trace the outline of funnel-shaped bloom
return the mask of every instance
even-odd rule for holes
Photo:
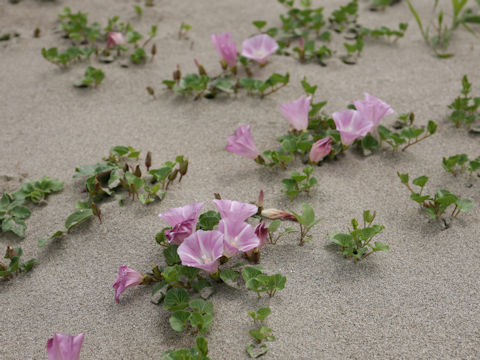
[[[332,146],[331,147],[332,142],[330,138],[326,137],[318,141],[313,144],[309,154],[309,160],[314,163],[317,163],[327,156],[331,152]]]
[[[178,245],[182,243],[185,238],[192,234],[195,230],[198,219],[203,203],[195,203],[177,208],[173,208],[162,214],[157,215],[166,221],[173,228],[164,232],[169,242]]]
[[[267,240],[268,234],[269,229],[266,226],[264,221],[261,222],[261,223],[257,225],[254,231],[258,238],[259,238],[259,242],[258,249],[261,249],[265,244]]]
[[[120,296],[127,288],[132,287],[138,285],[142,282],[143,276],[135,270],[131,269],[125,265],[119,267],[117,278],[113,286],[115,290],[115,299],[117,303],[120,301]]]
[[[126,44],[126,41],[122,33],[118,32],[109,32],[107,42],[106,49],[109,49],[113,44],[113,46],[124,45]]]
[[[226,150],[231,152],[254,160],[260,155],[253,141],[253,138],[251,134],[249,125],[239,125],[235,133],[227,138],[228,143],[226,147]]]
[[[218,269],[218,259],[222,256],[224,249],[223,235],[217,231],[207,231],[199,230],[194,233],[185,239],[183,243],[179,247],[177,251],[183,265],[201,269],[211,274],[215,273]]]
[[[358,112],[364,117],[373,123],[372,130],[376,129],[381,119],[386,116],[393,114],[394,112],[390,105],[387,104],[378,98],[367,93],[364,93],[365,100],[358,100],[354,102],[354,104]]]
[[[219,224],[219,230],[224,236],[224,256],[230,257],[239,252],[246,252],[259,246],[260,241],[254,231],[252,226],[245,222],[233,221],[229,219],[222,219]]]
[[[84,333],[78,334],[80,335],[73,336],[66,334],[56,333],[52,338],[48,339],[46,347],[47,355],[49,360],[78,360],[80,355],[81,348],[84,337]]]
[[[256,61],[261,64],[265,64],[268,56],[275,52],[279,47],[277,43],[273,38],[266,34],[260,34],[245,40],[242,45],[242,56]]]
[[[238,202],[239,201],[223,200],[213,200],[213,201],[220,213],[222,219],[227,219],[238,222],[243,222],[251,216],[255,215],[259,209],[256,205]]]
[[[311,96],[303,96],[298,99],[291,102],[280,105],[280,110],[283,115],[288,119],[290,123],[293,128],[300,131],[307,129],[309,120],[308,116],[310,108]]]
[[[362,116],[358,111],[352,110],[344,110],[346,111],[332,113],[332,116],[336,125],[336,129],[340,132],[342,145],[343,144],[347,146],[352,144],[355,140],[364,136],[372,130],[373,124],[370,120]]]
[[[212,34],[211,37],[212,42],[216,49],[218,53],[222,58],[228,65],[228,66],[232,67],[236,66],[237,56],[237,51],[235,42],[231,40],[231,33],[223,33],[219,34]]]

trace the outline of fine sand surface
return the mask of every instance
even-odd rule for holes
[[[480,155],[479,138],[457,129],[447,120],[449,103],[459,94],[461,77],[468,73],[475,95],[480,95],[479,42],[461,28],[454,35],[449,50],[457,54],[449,60],[436,59],[425,44],[405,3],[375,14],[361,1],[359,22],[368,26],[385,25],[396,28],[399,22],[409,22],[406,37],[393,44],[382,41],[368,41],[358,65],[348,66],[333,57],[326,68],[314,64],[302,65],[292,58],[273,56],[269,65],[255,74],[263,78],[274,72],[290,72],[291,84],[264,100],[245,96],[196,101],[181,98],[164,91],[161,84],[180,63],[184,72],[195,72],[193,57],[198,58],[211,73],[218,70],[218,57],[210,41],[210,34],[230,30],[238,45],[255,30],[250,21],[264,19],[277,26],[283,7],[274,0],[159,1],[138,20],[132,10],[133,0],[97,0],[44,2],[24,0],[15,6],[4,0],[0,6],[0,32],[17,31],[22,36],[0,45],[0,191],[14,190],[23,179],[39,179],[45,174],[65,181],[64,191],[48,198],[48,206],[34,207],[24,241],[10,234],[0,234],[0,252],[8,245],[22,245],[26,259],[36,256],[38,264],[33,271],[0,284],[0,359],[46,359],[45,342],[56,332],[85,335],[82,359],[158,359],[165,350],[193,346],[195,336],[175,333],[168,324],[169,313],[150,302],[150,288],[140,286],[126,291],[117,305],[112,287],[119,265],[126,264],[142,273],[164,260],[153,236],[165,225],[156,214],[197,201],[205,202],[205,209],[211,210],[214,191],[231,200],[254,201],[260,189],[265,189],[266,207],[299,210],[302,203],[308,201],[323,220],[313,229],[313,241],[300,248],[294,235],[264,249],[261,263],[269,273],[281,272],[288,278],[285,289],[272,298],[257,299],[256,293],[220,287],[214,296],[215,318],[208,336],[211,359],[248,359],[244,349],[251,341],[248,331],[253,325],[246,312],[268,305],[273,310],[267,322],[276,337],[264,359],[480,359],[480,264],[478,254],[480,202],[480,179],[463,174],[455,178],[441,168],[442,157],[464,152],[472,156]],[[298,160],[288,171],[264,169],[249,160],[225,151],[226,139],[240,124],[250,124],[259,150],[277,148],[276,137],[286,133],[288,124],[278,110],[280,104],[302,96],[300,81],[304,76],[319,87],[315,100],[328,100],[326,112],[340,111],[366,91],[387,101],[399,113],[413,111],[420,126],[432,119],[439,123],[438,135],[393,156],[387,149],[365,158],[350,150],[339,160],[314,169],[319,183],[309,197],[303,195],[291,202],[281,191],[281,181],[290,171],[304,168]],[[182,153],[191,159],[188,175],[171,189],[163,202],[147,206],[127,201],[122,208],[114,201],[101,204],[104,223],[94,220],[76,229],[71,235],[38,250],[37,240],[61,228],[66,217],[73,211],[75,202],[84,198],[80,181],[72,179],[75,166],[98,162],[113,145],[130,145],[153,154],[154,167]],[[66,6],[90,13],[90,19],[105,23],[108,17],[118,15],[144,32],[153,24],[159,24],[158,53],[153,64],[121,68],[118,62],[100,65],[107,77],[98,89],[74,89],[71,84],[83,74],[86,64],[78,64],[63,72],[40,56],[41,47],[68,47],[68,42],[55,31],[57,14]],[[447,230],[428,218],[409,197],[408,190],[398,181],[396,170],[415,176],[430,175],[427,191],[446,188],[476,202],[474,210],[455,219]],[[390,253],[378,253],[357,264],[344,259],[327,241],[327,233],[346,229],[352,217],[360,217],[364,209],[377,210],[377,222],[387,227],[378,239],[392,247]],[[188,40],[177,40],[176,34],[181,21],[193,25]],[[430,1],[414,0],[422,16],[430,15]],[[324,1],[325,13],[348,1]],[[159,99],[155,101],[144,91],[147,85],[155,86]],[[41,38],[32,38],[35,27],[41,28]],[[390,116],[383,124],[391,125],[396,117]]]

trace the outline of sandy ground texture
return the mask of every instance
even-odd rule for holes
[[[290,57],[273,56],[269,65],[255,74],[263,78],[274,72],[291,72],[291,84],[264,100],[241,95],[194,102],[161,90],[161,80],[169,78],[177,63],[186,71],[196,71],[192,60],[196,56],[210,72],[218,68],[218,58],[210,41],[210,34],[230,30],[238,44],[255,31],[250,21],[264,19],[278,26],[283,7],[274,0],[157,1],[139,21],[134,15],[133,0],[38,1],[24,0],[15,6],[4,0],[0,6],[0,32],[18,31],[21,37],[0,44],[0,191],[15,189],[22,180],[39,178],[46,174],[65,181],[64,191],[48,198],[48,206],[33,209],[24,241],[9,234],[0,234],[0,248],[21,244],[26,257],[37,257],[38,265],[29,273],[0,284],[0,359],[46,359],[45,343],[56,332],[75,334],[85,332],[82,359],[157,359],[165,350],[193,346],[194,336],[175,333],[168,324],[168,313],[150,302],[150,288],[127,289],[119,304],[115,303],[113,285],[119,265],[126,264],[141,272],[162,261],[161,249],[153,237],[165,224],[157,216],[158,212],[202,200],[210,210],[214,191],[231,200],[254,201],[260,188],[265,190],[267,206],[298,210],[302,202],[310,202],[322,220],[313,231],[313,241],[300,248],[294,235],[264,250],[261,264],[271,273],[281,272],[288,278],[285,289],[272,298],[258,299],[255,293],[220,287],[213,298],[216,316],[208,335],[211,359],[246,359],[245,347],[252,341],[247,331],[253,327],[246,312],[268,305],[273,311],[267,322],[277,336],[264,359],[480,359],[480,265],[478,254],[480,206],[453,221],[446,231],[418,208],[396,176],[397,169],[412,176],[429,175],[428,191],[445,188],[480,203],[480,179],[463,174],[454,179],[441,168],[442,157],[464,152],[472,156],[480,155],[479,138],[457,129],[447,120],[449,103],[459,94],[461,77],[467,73],[473,84],[473,93],[480,94],[479,43],[462,28],[454,34],[450,50],[457,55],[449,60],[436,59],[424,42],[404,2],[379,14],[368,11],[367,2],[361,1],[359,23],[395,27],[402,21],[410,24],[406,37],[395,43],[368,40],[358,65],[349,66],[334,57],[326,68],[313,64],[302,65]],[[319,184],[309,197],[303,195],[291,202],[281,191],[281,180],[291,170],[303,168],[299,161],[286,172],[264,169],[253,162],[225,151],[226,139],[239,124],[250,124],[260,151],[277,147],[276,137],[287,132],[288,124],[278,110],[280,104],[302,96],[300,81],[305,76],[319,87],[316,98],[328,100],[327,112],[340,111],[366,91],[387,101],[398,113],[414,111],[421,126],[431,119],[439,123],[439,134],[394,156],[386,150],[365,158],[350,150],[343,158],[315,169]],[[71,235],[38,250],[37,240],[59,229],[82,195],[80,181],[72,179],[75,166],[97,162],[113,145],[130,145],[153,154],[154,167],[181,153],[190,158],[190,171],[180,185],[174,185],[164,201],[146,207],[129,201],[122,208],[114,201],[102,204],[104,222],[92,221],[78,228]],[[86,64],[78,64],[63,72],[40,56],[41,47],[67,47],[68,43],[56,30],[56,17],[64,6],[90,13],[90,19],[105,23],[107,18],[117,14],[144,32],[153,24],[159,24],[158,55],[152,64],[123,68],[117,63],[101,65],[107,76],[99,89],[80,90],[71,86],[83,73]],[[346,229],[352,217],[359,217],[364,209],[376,210],[378,222],[387,226],[379,240],[392,246],[390,253],[379,253],[356,265],[344,259],[327,241],[327,232]],[[188,40],[178,40],[176,34],[181,21],[193,25]],[[421,15],[429,17],[431,3],[415,0]],[[145,93],[146,85],[155,86],[159,95],[156,102]],[[324,1],[325,14],[346,1]],[[41,28],[41,38],[32,38],[35,27]],[[390,116],[383,123],[392,124],[396,117]]]

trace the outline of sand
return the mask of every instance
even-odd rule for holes
[[[192,102],[162,91],[161,79],[169,78],[177,63],[186,71],[194,72],[194,56],[213,72],[219,63],[209,38],[213,32],[232,31],[238,44],[255,31],[250,21],[264,19],[277,26],[283,9],[275,0],[158,1],[138,21],[128,0],[42,2],[25,0],[16,5],[4,1],[0,6],[0,32],[19,31],[21,37],[0,44],[1,83],[0,88],[0,191],[11,190],[25,179],[37,179],[46,174],[66,181],[63,192],[49,197],[47,206],[34,208],[24,241],[9,234],[0,234],[0,250],[9,245],[22,245],[26,257],[37,257],[38,265],[29,273],[0,284],[0,359],[46,359],[45,343],[55,332],[86,333],[82,351],[82,359],[157,359],[165,350],[192,346],[194,336],[175,333],[168,324],[168,313],[150,302],[150,288],[128,289],[116,305],[112,286],[119,265],[126,264],[139,271],[148,271],[153,264],[162,264],[161,248],[155,244],[154,235],[165,225],[156,214],[195,201],[203,201],[210,210],[214,191],[228,199],[254,201],[260,188],[265,190],[267,207],[297,210],[308,201],[323,220],[313,231],[313,241],[300,248],[294,235],[264,250],[261,264],[271,273],[281,272],[288,278],[285,289],[272,298],[258,299],[254,293],[220,287],[214,297],[215,319],[208,336],[211,359],[245,359],[252,324],[246,312],[268,305],[273,311],[267,322],[276,337],[264,359],[471,359],[480,358],[480,263],[478,259],[480,179],[463,174],[455,178],[441,168],[442,157],[464,152],[472,156],[479,156],[479,138],[457,129],[447,120],[449,103],[459,94],[461,76],[468,74],[476,94],[480,94],[479,43],[462,28],[454,34],[450,49],[456,56],[442,61],[426,46],[404,2],[379,14],[368,11],[366,2],[361,1],[360,22],[370,26],[384,24],[395,28],[400,20],[410,24],[406,37],[393,44],[369,40],[358,64],[350,67],[333,58],[327,67],[300,64],[291,58],[276,56],[257,75],[291,72],[291,84],[264,100],[244,96]],[[342,159],[314,169],[319,183],[310,196],[301,196],[291,202],[281,191],[281,181],[291,170],[303,168],[298,161],[287,171],[272,171],[225,151],[226,139],[239,124],[250,124],[258,149],[276,148],[276,137],[285,133],[289,126],[278,110],[280,104],[297,98],[303,93],[299,82],[305,76],[319,87],[315,98],[328,100],[326,112],[340,111],[366,91],[387,101],[398,113],[414,111],[421,126],[431,119],[440,124],[438,134],[403,153],[380,152],[365,158],[350,150]],[[180,185],[174,185],[163,202],[144,207],[138,201],[121,207],[115,201],[102,204],[104,222],[92,221],[78,228],[69,236],[38,250],[37,240],[61,228],[66,217],[73,211],[75,202],[82,199],[81,182],[71,178],[77,165],[97,162],[113,145],[130,145],[153,154],[154,167],[182,153],[190,158],[190,170]],[[84,63],[62,71],[40,57],[41,48],[69,44],[55,31],[57,15],[64,6],[90,13],[90,18],[104,23],[109,16],[119,15],[143,31],[158,23],[157,56],[152,64],[124,69],[117,63],[102,65],[107,77],[99,89],[74,89],[71,84],[83,74]],[[429,192],[444,187],[476,202],[474,210],[455,219],[445,232],[410,200],[407,189],[397,179],[396,170],[416,175],[430,175]],[[377,210],[377,221],[387,227],[379,240],[391,246],[391,252],[376,254],[355,265],[328,244],[327,233],[346,229],[351,217],[360,217],[364,209]],[[193,25],[188,40],[177,40],[176,34],[181,21]],[[415,1],[422,16],[430,14],[429,2]],[[147,84],[158,89],[156,102],[145,93]],[[327,1],[327,12],[346,1]],[[41,28],[41,38],[33,38],[34,27]],[[394,123],[393,115],[384,124]]]

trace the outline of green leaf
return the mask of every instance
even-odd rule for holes
[[[266,21],[260,20],[256,20],[258,21],[253,21],[252,23],[260,32],[261,30],[267,23]]]
[[[237,280],[240,274],[239,272],[231,269],[225,269],[220,271],[220,279],[227,285],[234,288],[237,288],[238,286]]]
[[[17,218],[22,219],[30,218],[31,212],[27,207],[23,206],[16,206],[10,211],[10,215]]]
[[[427,131],[431,134],[437,133],[436,132],[437,128],[437,124],[434,121],[430,120],[429,119],[427,127]]]
[[[212,302],[203,300],[204,299],[195,299],[190,301],[189,306],[191,308],[195,311],[200,313],[203,314],[212,314],[214,309],[213,304]]]
[[[272,233],[276,232],[281,224],[281,220],[277,219],[273,221],[272,221],[269,226],[268,229],[269,232]]]
[[[389,251],[390,249],[390,247],[389,246],[384,244],[380,242],[375,242],[375,247],[372,247],[372,250],[375,251]]]
[[[409,181],[409,177],[408,173],[402,174],[401,173],[397,171],[397,174],[403,184],[408,185]]]
[[[268,347],[266,344],[262,343],[263,344],[250,344],[246,349],[247,354],[251,357],[249,358],[258,358],[264,355],[268,352]]]
[[[180,264],[181,262],[180,258],[177,253],[178,245],[175,245],[171,244],[170,246],[163,250],[163,254],[165,258],[167,265],[172,266],[176,264]]]
[[[164,309],[169,310],[181,310],[186,308],[190,299],[188,292],[184,289],[180,288],[171,288],[167,293],[164,300]]]
[[[378,141],[369,133],[364,137],[362,139],[361,144],[363,149],[366,150],[374,150],[378,149],[379,145]]]
[[[349,234],[339,233],[331,233],[333,234],[328,234],[329,239],[334,243],[344,248],[350,248],[355,246],[355,242],[353,236]]]
[[[208,348],[208,342],[205,338],[201,337],[197,337],[196,340],[196,346],[198,350],[200,355],[205,357],[207,356],[209,351]],[[204,359],[200,359],[198,360],[202,360]]]
[[[190,313],[186,311],[179,310],[174,312],[171,316],[169,320],[170,326],[171,324],[172,329],[178,332],[182,332],[188,321],[191,315]],[[168,292],[167,295],[168,297]]]
[[[213,230],[216,225],[218,225],[221,218],[220,213],[219,213],[215,211],[208,211],[204,213],[202,213],[199,217],[199,219],[197,225],[197,230],[204,230],[206,231]]]
[[[302,206],[303,212],[301,217],[301,221],[299,220],[300,223],[305,226],[310,227],[315,223],[315,214],[313,209],[309,204],[305,203]]]
[[[25,238],[25,232],[27,227],[25,223],[22,219],[7,218],[3,220],[2,225],[2,232],[6,232],[10,231],[12,232],[21,238]]]
[[[430,179],[426,176],[422,176],[415,178],[412,182],[412,184],[420,187],[423,188],[428,181]]]
[[[464,212],[467,212],[473,209],[474,205],[473,201],[469,199],[463,198],[459,198],[455,203],[460,210]]]
[[[66,219],[65,224],[66,229],[69,230],[75,226],[81,223],[94,215],[92,210],[90,209],[82,209],[73,213]]]
[[[257,267],[249,266],[251,267],[246,267],[242,269],[242,276],[245,282],[247,282],[251,279],[254,278],[259,275],[262,274],[261,269],[260,271]]]

